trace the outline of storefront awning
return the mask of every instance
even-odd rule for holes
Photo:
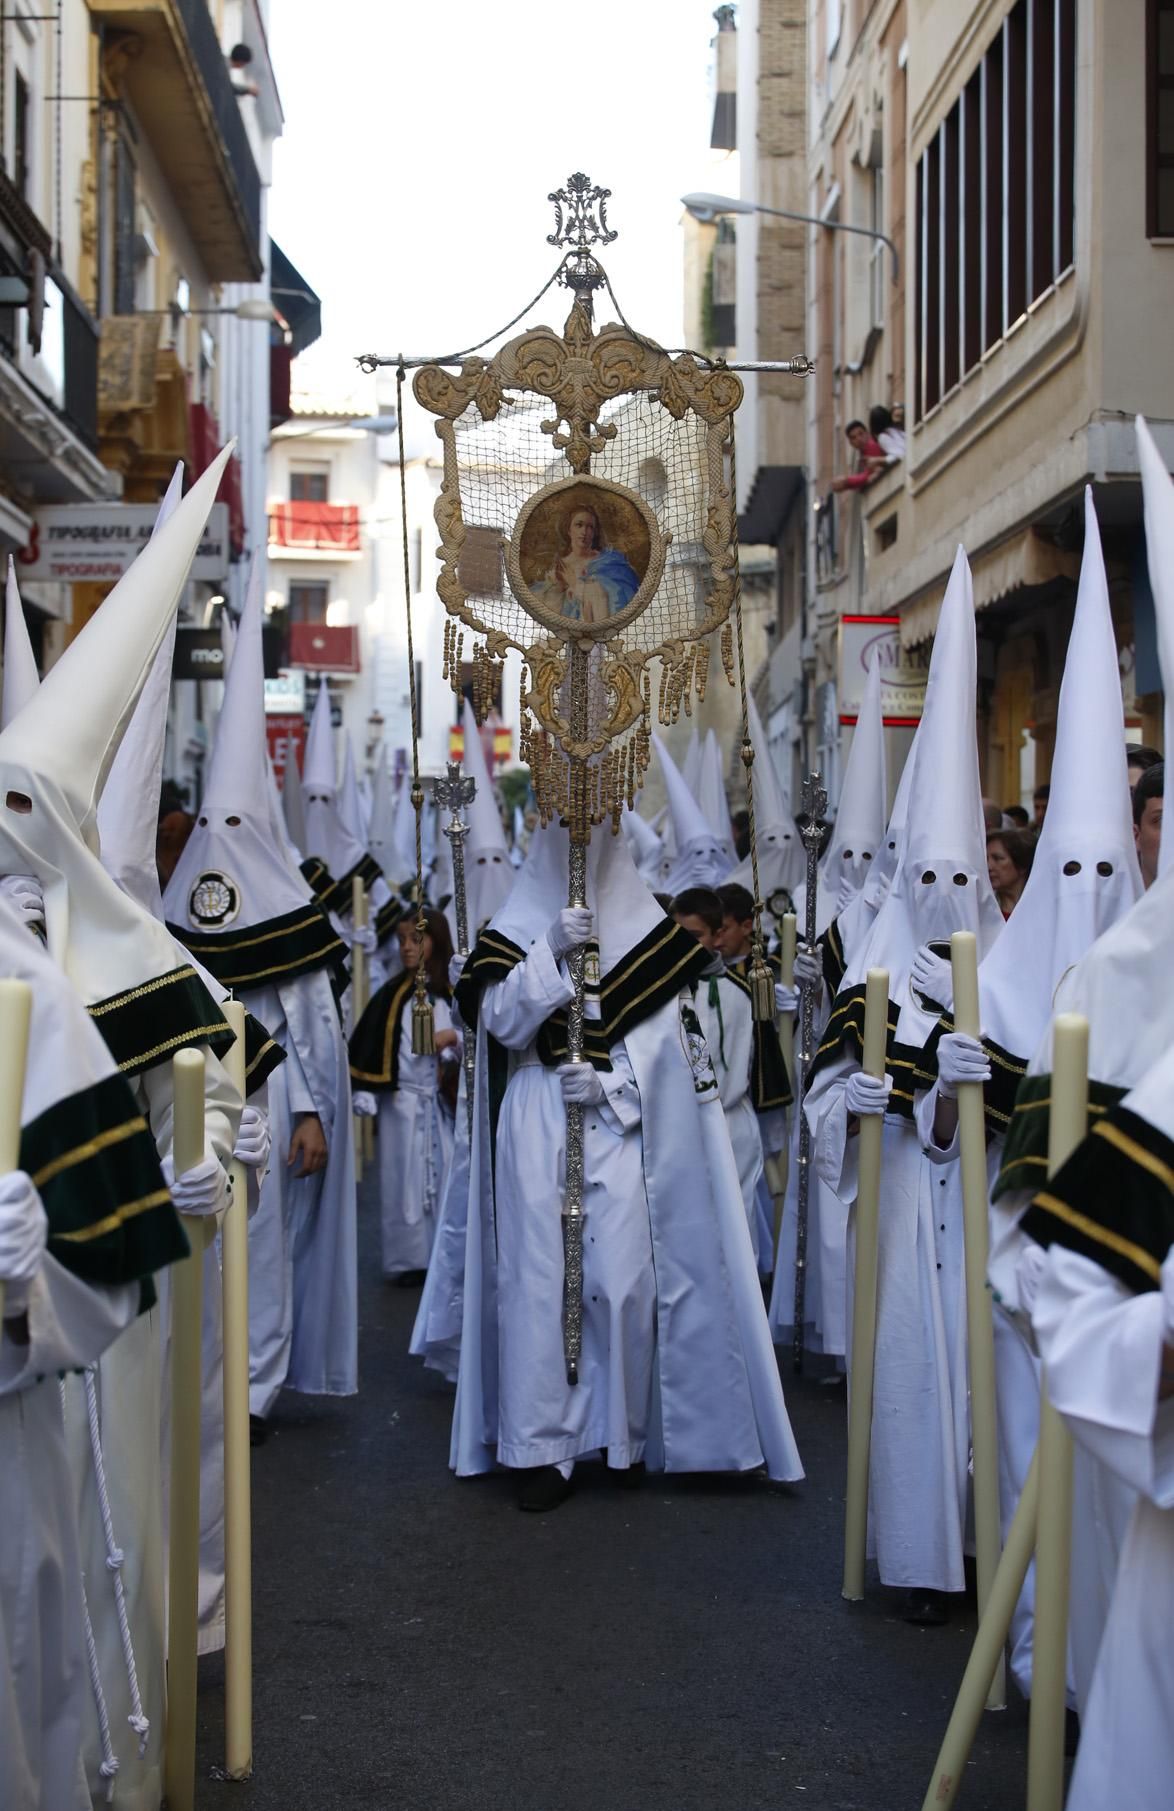
[[[275,241],[270,238],[270,297],[291,334],[290,349],[293,355],[303,352],[321,337],[321,300]]]
[[[1017,590],[1039,588],[1060,579],[1078,581],[1081,561],[1080,551],[1064,550],[1030,528],[971,559],[975,608],[977,613]],[[933,637],[946,587],[947,573],[936,587],[901,609],[901,642],[904,647],[913,647]]]

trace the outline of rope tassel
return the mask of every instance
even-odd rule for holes
[[[412,1003],[412,1051],[414,1056],[431,1057],[436,1054],[434,1013],[431,1001],[418,991]]]
[[[747,977],[751,992],[752,1016],[754,1021],[760,1023],[773,1021],[775,1015],[774,982],[772,973],[759,944],[755,946]]]

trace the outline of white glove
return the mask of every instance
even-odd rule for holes
[[[593,1066],[588,1062],[583,1061],[576,1063],[569,1062],[559,1066],[558,1071],[564,1104],[596,1105],[604,1099],[603,1085]]]
[[[1016,1272],[1019,1299],[1022,1310],[1030,1318],[1033,1314],[1039,1289],[1047,1263],[1047,1251],[1032,1240],[1025,1244],[1018,1260]]]
[[[775,984],[774,992],[775,1010],[778,1014],[794,1014],[797,1010],[799,1002],[799,990],[795,987],[789,987],[780,982]]]
[[[369,925],[351,925],[351,945],[362,949],[369,955],[373,954],[377,947],[377,937],[374,928]]]
[[[939,1041],[937,1054],[938,1068],[938,1092],[944,1099],[955,1099],[959,1083],[976,1082],[984,1083],[990,1079],[991,1068],[981,1041],[965,1034],[955,1032],[944,1034]]]
[[[1161,1270],[1161,1280],[1165,1325],[1164,1336],[1167,1344],[1174,1344],[1174,1246],[1172,1246],[1163,1263]]]
[[[953,1008],[953,983],[951,962],[934,953],[927,947],[923,947],[915,954],[910,972],[911,985],[921,994],[948,1011]]]
[[[352,1112],[356,1118],[374,1118],[377,1113],[377,1103],[375,1095],[371,1091],[361,1090],[355,1092],[352,1097]]]
[[[794,960],[794,972],[796,985],[807,983],[820,988],[823,982],[823,971],[821,958],[817,952],[804,945],[798,947]]]
[[[192,1216],[206,1216],[223,1212],[229,1204],[228,1177],[217,1157],[208,1157],[176,1180],[173,1157],[169,1154],[162,1162],[163,1173],[169,1187],[174,1205],[181,1214]]]
[[[469,957],[455,952],[450,959],[448,970],[448,976],[450,988],[455,990],[461,978],[465,966]]]
[[[246,1104],[243,1109],[233,1157],[246,1166],[260,1171],[265,1168],[270,1154],[271,1139],[268,1115],[252,1105]]]
[[[585,907],[565,907],[551,924],[546,933],[549,946],[556,960],[559,960],[572,950],[587,942],[591,935],[593,927],[593,913]]]
[[[0,895],[12,909],[24,924],[32,928],[43,928],[45,923],[43,892],[39,880],[32,876],[22,875],[6,875],[0,878]]]
[[[0,1177],[0,1281],[6,1285],[4,1309],[5,1315],[14,1316],[25,1312],[27,1286],[35,1276],[47,1243],[48,1221],[39,1195],[30,1177],[22,1171],[15,1170]]]
[[[879,1079],[859,1070],[853,1072],[848,1079],[845,1089],[845,1103],[849,1114],[858,1117],[882,1115],[887,1111],[889,1095],[893,1086],[892,1077],[887,1075]]]

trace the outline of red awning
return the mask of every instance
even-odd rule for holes
[[[361,670],[358,626],[329,626],[322,624],[294,624],[289,627],[289,657],[283,664],[290,667],[313,671],[358,674]]]
[[[356,554],[361,551],[359,507],[351,504],[297,500],[272,504],[269,511],[269,539],[271,545],[293,549]]]

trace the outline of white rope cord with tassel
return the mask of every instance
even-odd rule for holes
[[[116,1611],[130,1695],[131,1709],[127,1721],[139,1739],[139,1756],[145,1755],[151,1725],[142,1704],[121,1568],[124,1560],[123,1550],[116,1544],[101,1443],[96,1365],[90,1365],[84,1373],[87,1414],[99,1504],[107,1550],[106,1567],[112,1578]]]
[[[81,1582],[84,1631],[91,1688],[94,1700],[102,1755],[99,1771],[101,1777],[107,1781],[106,1802],[110,1803],[113,1798],[115,1778],[119,1770],[119,1761],[114,1751],[108,1709],[102,1684],[97,1649],[83,1576]],[[65,1413],[65,1380],[58,1381],[63,1417]]]

